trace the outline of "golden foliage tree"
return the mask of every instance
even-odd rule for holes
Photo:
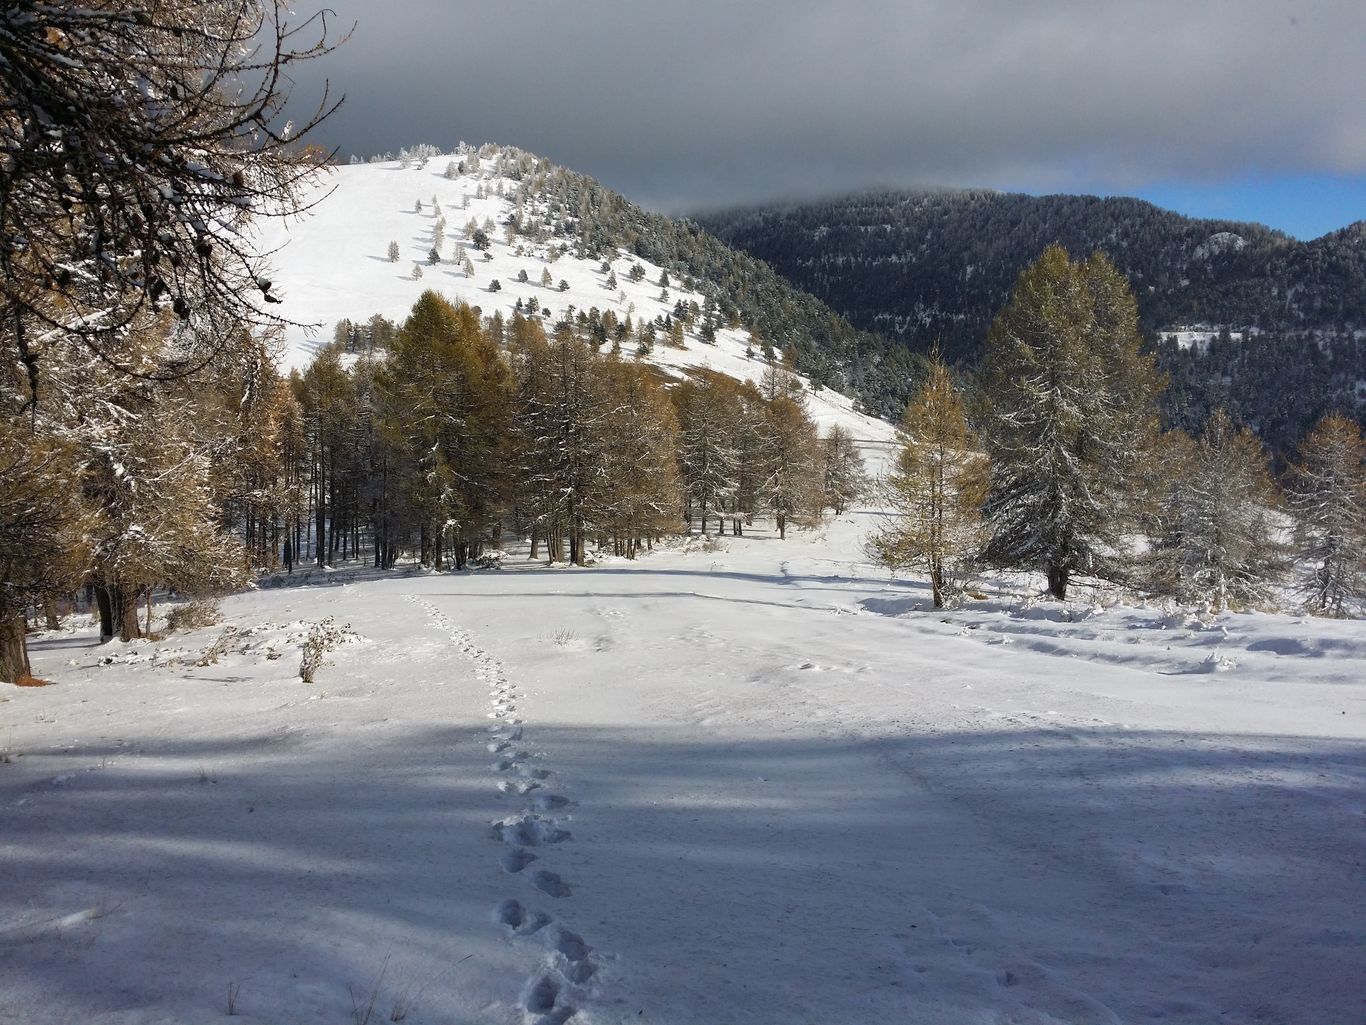
[[[979,440],[969,425],[964,404],[946,367],[935,359],[923,388],[907,409],[902,424],[903,443],[893,472],[884,479],[881,489],[891,516],[870,538],[869,547],[876,560],[894,571],[918,568],[929,574],[935,608],[943,608],[953,575],[979,552],[986,538],[981,509],[989,487],[989,463]]]

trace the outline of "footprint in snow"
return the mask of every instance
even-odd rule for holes
[[[506,818],[493,822],[490,827],[490,838],[502,840],[505,844],[527,847],[558,844],[571,838],[571,834],[566,830],[560,829],[548,820],[536,815],[525,815]]]
[[[578,962],[584,960],[592,950],[576,933],[558,926],[548,937],[548,941],[554,949],[563,955],[571,962]]]
[[[547,973],[533,978],[528,985],[523,1002],[527,1012],[541,1016],[536,1025],[561,1025],[576,1013],[576,1008],[561,1002],[561,986],[553,976]]]
[[[572,895],[572,888],[557,873],[546,870],[536,872],[533,878],[534,885],[544,893],[553,898],[562,899]]]
[[[535,854],[522,848],[513,848],[503,853],[499,861],[506,872],[514,874],[519,873],[538,857]]]
[[[532,935],[551,923],[549,916],[541,912],[528,912],[518,900],[508,899],[500,903],[495,910],[494,917],[499,924],[511,930],[518,935]]]

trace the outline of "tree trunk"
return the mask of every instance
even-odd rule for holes
[[[23,612],[0,603],[0,681],[15,683],[21,678],[31,676],[31,669],[26,644],[26,635]]]
[[[137,592],[126,585],[119,585],[116,589],[116,598],[115,603],[117,607],[120,626],[120,640],[126,642],[137,638],[141,635],[137,613]]]
[[[49,597],[44,600],[43,606],[45,617],[46,630],[57,630],[60,626],[60,618],[58,612],[57,601],[53,598]]]
[[[114,615],[112,595],[108,587],[101,583],[94,584],[94,590],[100,624],[100,639],[101,643],[111,640],[114,635]]]
[[[1051,595],[1059,600],[1065,600],[1068,585],[1070,578],[1070,571],[1066,566],[1050,565],[1047,570],[1048,584],[1048,590]]]

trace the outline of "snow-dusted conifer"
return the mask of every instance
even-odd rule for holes
[[[1150,560],[1153,566],[1152,579],[1157,588],[1183,602],[1205,604],[1212,612],[1255,607],[1270,601],[1272,587],[1284,569],[1284,553],[1278,541],[1274,515],[1281,502],[1260,441],[1250,429],[1237,427],[1223,410],[1217,410],[1197,443],[1176,430],[1163,438],[1161,461],[1168,482],[1166,495],[1158,513]]]
[[[1156,399],[1163,385],[1152,358],[1141,351],[1136,304],[1127,283],[1102,253],[1075,263],[1059,245],[1052,245],[1019,277],[1008,305],[998,314],[989,332],[983,377],[989,410],[985,425],[994,482],[986,507],[993,533],[987,556],[998,565],[1043,570],[1052,596],[1065,599],[1070,578],[1077,573],[1119,575],[1130,565],[1129,540],[1141,506],[1144,465],[1157,435]]]
[[[863,460],[853,436],[849,430],[838,422],[831,425],[827,433],[821,440],[822,456],[824,503],[831,508],[837,516],[843,514],[849,506],[866,492],[869,483]]]
[[[787,395],[781,395],[767,404],[765,422],[765,474],[762,486],[763,501],[772,513],[781,539],[785,539],[788,524],[809,525],[819,518],[822,500],[819,441],[815,426],[800,399]]]
[[[391,241],[388,246],[387,255],[389,262],[398,262],[400,258],[400,250],[397,241]]]
[[[299,106],[285,103],[284,91],[298,65],[332,50],[321,15],[295,21],[285,4],[266,0],[218,0],[210,5],[174,0],[136,6],[105,3],[38,3],[27,0],[4,6],[0,66],[0,152],[4,152],[0,208],[3,229],[4,365],[20,369],[35,400],[42,362],[63,359],[67,349],[99,350],[109,365],[133,366],[129,347],[143,315],[166,304],[180,321],[212,322],[215,331],[185,332],[164,368],[138,364],[136,372],[153,377],[176,374],[213,358],[230,328],[280,323],[263,303],[277,303],[252,247],[244,243],[240,216],[288,217],[301,211],[303,186],[321,169],[317,155],[298,141],[329,114],[331,105],[291,124]]]
[[[1358,423],[1336,413],[1325,416],[1300,446],[1300,459],[1291,472],[1290,505],[1296,521],[1295,553],[1302,568],[1299,585],[1309,610],[1315,614],[1340,617],[1360,613],[1366,604],[1366,445]]]
[[[718,534],[723,528],[723,514],[737,486],[737,454],[726,429],[735,417],[736,402],[732,386],[712,378],[699,381],[688,381],[676,387],[672,393],[678,414],[680,434],[679,462],[689,521],[696,520],[702,533],[706,534],[708,518],[715,515]],[[642,322],[642,346],[646,329],[653,335],[653,326]]]

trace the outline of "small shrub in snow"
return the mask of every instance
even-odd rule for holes
[[[213,626],[221,620],[221,611],[218,601],[210,599],[197,599],[172,609],[166,616],[167,632],[188,632]]]
[[[311,626],[304,644],[299,674],[302,682],[313,684],[316,672],[324,663],[327,654],[341,644],[349,631],[349,627],[339,627],[331,616]]]
[[[237,635],[236,627],[229,626],[207,647],[194,664],[198,667],[204,667],[217,664],[220,658],[227,653],[229,647]]]

